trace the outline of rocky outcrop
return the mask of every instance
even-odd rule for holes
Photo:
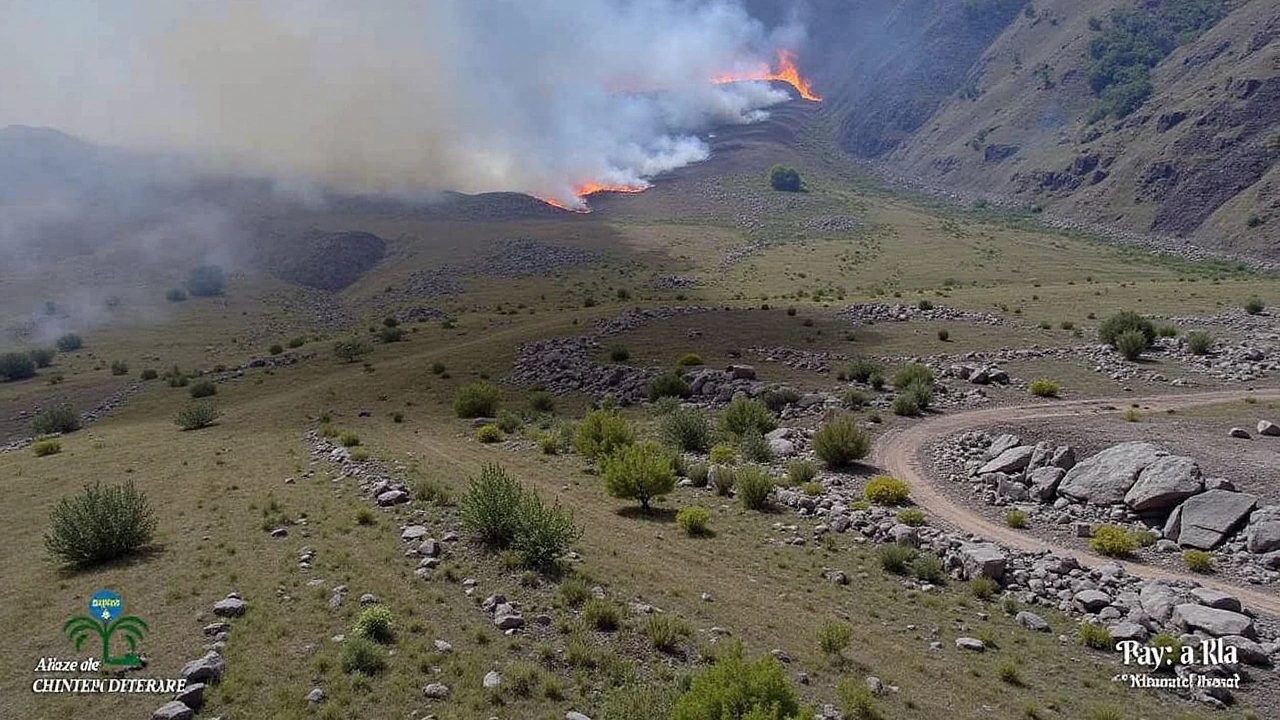
[[[1190,498],[1181,504],[1170,517],[1165,527],[1165,535],[1182,546],[1206,550],[1216,547],[1229,535],[1242,525],[1256,505],[1257,499],[1255,495],[1214,489]]]
[[[1146,442],[1128,442],[1114,446],[1078,463],[1066,474],[1058,488],[1059,494],[1077,500],[1100,505],[1107,505],[1123,501],[1138,479],[1140,473],[1168,453]]]
[[[1137,512],[1144,512],[1165,510],[1176,505],[1183,500],[1202,491],[1204,484],[1199,465],[1191,458],[1176,456],[1165,456],[1157,459],[1141,471],[1137,480],[1124,497],[1125,505]]]

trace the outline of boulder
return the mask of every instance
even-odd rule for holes
[[[1182,546],[1208,550],[1214,548],[1244,522],[1256,505],[1257,499],[1254,495],[1223,490],[1210,490],[1185,500],[1178,508],[1176,525],[1166,524],[1165,535]],[[1176,519],[1171,515],[1170,524]]]
[[[1075,449],[1070,446],[1061,446],[1055,450],[1049,461],[1050,465],[1066,470],[1073,468],[1076,463]]]
[[[1019,611],[1015,617],[1017,623],[1031,630],[1039,632],[1050,632],[1050,625],[1040,616],[1026,611]]]
[[[1257,433],[1261,436],[1280,436],[1280,426],[1270,421],[1264,420],[1259,420],[1257,424]]]
[[[428,535],[428,528],[422,525],[412,525],[404,528],[401,536],[402,540],[410,542],[420,540]]]
[[[1006,477],[997,483],[996,490],[998,496],[1017,502],[1027,501],[1030,497],[1026,486],[1020,483]]]
[[[310,703],[320,703],[324,701],[325,697],[324,691],[320,687],[315,687],[305,696],[305,700]]]
[[[1141,471],[1136,481],[1124,497],[1125,504],[1136,512],[1155,511],[1173,507],[1185,499],[1202,491],[1204,484],[1200,468],[1192,458],[1179,456],[1167,456],[1159,458]]]
[[[1243,439],[1250,439],[1251,437],[1250,433],[1245,428],[1239,427],[1232,427],[1229,431],[1228,435],[1232,438]]]
[[[778,437],[767,437],[768,446],[772,454],[776,457],[789,457],[795,455],[797,449],[794,443],[787,439]]]
[[[193,683],[187,685],[183,690],[174,696],[174,700],[182,703],[193,709],[198,709],[202,707],[204,702],[204,692],[207,686],[203,683]]]
[[[1144,627],[1138,623],[1127,621],[1123,621],[1109,627],[1108,631],[1114,641],[1118,641],[1131,640],[1141,642],[1145,642],[1149,637],[1149,631]]]
[[[1042,503],[1046,503],[1052,501],[1056,494],[1060,483],[1066,472],[1062,467],[1050,466],[1039,468],[1031,472],[1028,478],[1030,483],[1029,490],[1030,497]]]
[[[733,380],[754,380],[756,376],[756,372],[754,367],[746,365],[729,365],[727,371]]]
[[[180,675],[190,683],[197,683],[218,682],[225,671],[226,665],[225,661],[217,651],[210,651],[203,657],[188,663],[180,670]]]
[[[1226,646],[1232,647],[1237,650],[1237,657],[1240,662],[1252,665],[1268,665],[1270,661],[1267,653],[1261,644],[1242,636],[1234,635],[1228,635],[1221,638]]]
[[[1072,499],[1099,505],[1108,505],[1121,502],[1137,480],[1141,472],[1167,453],[1153,445],[1143,442],[1126,442],[1107,449],[1076,464],[1066,473],[1058,488],[1059,494]]]
[[[241,598],[229,597],[214,603],[213,610],[214,615],[222,617],[238,617],[245,613],[247,606]]]
[[[1253,619],[1240,613],[1213,608],[1194,603],[1186,603],[1175,606],[1171,621],[1186,632],[1201,630],[1215,637],[1238,635],[1253,639],[1256,635]]]
[[[1095,613],[1100,611],[1111,603],[1111,597],[1105,593],[1097,590],[1083,590],[1076,593],[1073,598],[1074,602],[1086,612],[1091,613]]]
[[[152,720],[191,720],[195,715],[194,710],[178,700],[173,700],[162,706],[153,712]]]
[[[426,697],[432,699],[445,699],[449,696],[450,690],[448,686],[442,683],[431,683],[424,687],[423,692]]]
[[[961,565],[967,578],[974,578],[980,576],[985,576],[998,581],[1002,579],[1006,568],[1008,559],[1006,554],[1002,548],[994,543],[985,542],[961,543],[959,550]]]
[[[1015,473],[1024,469],[1028,466],[1035,450],[1034,446],[1019,446],[1007,450],[985,464],[978,470],[978,474],[993,473]]]
[[[1021,441],[1018,436],[1010,434],[1004,434],[997,437],[988,448],[986,455],[986,459],[990,460],[1000,455],[1006,451],[1012,449],[1021,445]]]
[[[499,687],[502,681],[502,676],[496,671],[490,671],[483,677],[482,684],[485,689],[493,689]]]
[[[985,651],[986,646],[982,640],[970,637],[961,637],[956,639],[955,644],[958,649],[980,652]]]
[[[409,494],[402,490],[389,490],[377,495],[376,500],[377,504],[384,507],[404,503],[409,501]]]
[[[1247,551],[1257,554],[1263,554],[1276,550],[1280,550],[1280,505],[1273,505],[1260,508],[1254,511],[1250,518],[1250,523],[1246,533]]]
[[[1139,594],[1139,601],[1143,612],[1161,624],[1169,621],[1176,606],[1184,601],[1181,592],[1166,584],[1159,582],[1150,582],[1143,585]]]
[[[1202,587],[1193,589],[1188,593],[1195,601],[1208,607],[1236,612],[1241,612],[1242,607],[1239,599],[1225,592],[1211,588]]]

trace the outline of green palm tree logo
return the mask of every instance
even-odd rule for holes
[[[123,601],[119,595],[109,590],[100,590],[90,598],[90,615],[74,617],[64,624],[63,632],[73,641],[77,652],[90,637],[96,635],[101,641],[101,660],[106,665],[129,667],[139,667],[143,662],[134,652],[144,632],[148,630],[146,623],[136,616],[121,616],[124,608]],[[123,636],[129,648],[129,654],[112,658],[109,651],[110,639],[117,633]]]

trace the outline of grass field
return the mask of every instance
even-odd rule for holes
[[[754,129],[710,163],[683,171],[644,195],[599,199],[597,213],[558,220],[482,223],[344,216],[299,219],[301,224],[376,232],[391,241],[390,258],[336,299],[360,318],[351,330],[336,330],[281,311],[294,289],[250,274],[234,277],[225,297],[166,304],[161,286],[140,291],[133,321],[83,329],[86,345],[29,381],[0,385],[5,433],[22,436],[26,420],[15,413],[62,398],[82,409],[145,369],[233,367],[299,335],[316,357],[285,368],[253,369],[218,386],[216,425],[184,433],[172,421],[189,392],[156,379],[106,419],[64,437],[60,454],[39,458],[26,449],[0,455],[8,502],[0,506],[0,622],[13,629],[0,666],[0,718],[55,718],[78,712],[143,715],[167,698],[38,696],[29,691],[38,659],[74,655],[60,628],[98,588],[114,588],[151,628],[142,645],[149,676],[170,677],[203,652],[212,603],[237,590],[250,608],[231,624],[226,677],[208,692],[201,717],[307,718],[312,717],[562,718],[572,708],[598,718],[630,720],[659,705],[642,693],[629,710],[617,687],[677,685],[711,649],[712,627],[744,642],[751,657],[779,649],[789,656],[788,675],[807,674],[801,693],[809,704],[837,703],[840,680],[876,675],[899,690],[872,702],[883,718],[1201,718],[1201,709],[1112,683],[1116,659],[1078,646],[1072,620],[1047,612],[1052,634],[1022,631],[998,603],[979,601],[956,583],[932,593],[907,589],[849,536],[815,542],[805,521],[783,512],[760,514],[706,492],[681,487],[649,518],[625,510],[577,455],[543,455],[527,437],[487,446],[450,409],[457,388],[484,377],[501,380],[522,342],[582,332],[594,321],[635,305],[706,304],[733,308],[644,326],[612,339],[629,346],[632,364],[667,366],[688,351],[719,367],[750,346],[783,346],[851,355],[911,355],[1092,342],[1098,318],[1122,308],[1187,315],[1236,308],[1251,294],[1278,300],[1275,279],[1159,259],[991,216],[924,207],[908,199],[868,192],[803,138],[793,149]],[[686,621],[691,631],[673,655],[649,648],[643,615],[629,614],[615,632],[592,631],[557,589],[566,581],[528,574],[465,541],[447,544],[442,565],[421,581],[399,538],[400,525],[425,523],[432,537],[463,530],[456,507],[422,500],[359,520],[369,501],[325,462],[313,461],[305,435],[326,412],[335,427],[359,434],[362,449],[407,476],[439,479],[458,497],[484,462],[499,462],[546,499],[570,507],[584,532],[569,578],[580,575],[620,604],[644,601]],[[402,303],[436,306],[454,321],[409,324],[406,342],[375,345],[364,363],[334,359],[331,341],[377,324],[396,307],[377,302],[387,287],[403,287],[415,270],[473,262],[498,241],[516,237],[594,250],[602,259],[542,276],[467,278],[465,293]],[[159,513],[159,531],[152,549],[128,561],[76,573],[52,564],[41,541],[53,506],[88,482],[129,480],[147,493]],[[363,593],[375,593],[392,612],[395,631],[385,670],[371,677],[343,672],[336,635],[349,634]],[[994,312],[1012,322],[1002,326],[917,322],[854,327],[832,313],[850,302],[915,303],[924,297],[940,305]],[[777,202],[762,182],[768,164],[789,156],[811,190],[746,227],[733,219],[745,209]],[[526,618],[548,612],[553,622],[503,637],[477,603],[494,592],[516,600]],[[1062,377],[1067,393],[1105,392],[1089,369],[1034,363],[1017,374]],[[712,538],[687,538],[672,521],[672,509],[696,503],[711,510]],[[747,358],[767,380],[828,389],[833,379]],[[819,649],[818,627],[831,619],[850,623],[853,641],[838,659]],[[857,229],[835,232],[803,229],[815,215],[857,218]],[[961,634],[992,639],[993,651],[962,654],[953,644]],[[556,422],[580,418],[586,398],[559,398]],[[696,287],[656,289],[652,278],[676,273],[698,278]],[[527,388],[503,386],[503,407],[524,409]],[[448,701],[427,700],[421,689],[433,681],[452,687]],[[781,525],[799,524],[805,545],[783,545]],[[760,251],[722,269],[724,254],[751,244]],[[480,684],[489,669],[507,678],[497,691]],[[330,589],[347,585],[347,602],[331,610]],[[848,587],[823,580],[826,568],[848,573]],[[310,571],[296,566],[303,546],[316,552]],[[328,700],[314,708],[303,698],[315,686]],[[111,377],[107,364],[127,362],[129,377]],[[644,408],[627,412],[644,426],[652,418]]]

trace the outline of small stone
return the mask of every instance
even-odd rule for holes
[[[203,704],[203,694],[206,688],[206,684],[197,682],[197,683],[188,684],[181,692],[174,696],[174,700],[179,702],[193,709],[199,709]]]
[[[453,646],[445,640],[438,639],[433,642],[436,650],[442,653],[447,653],[453,651]]]
[[[1259,420],[1257,424],[1257,434],[1264,436],[1280,436],[1280,426],[1268,420]]]
[[[305,697],[306,700],[311,703],[320,703],[324,701],[325,697],[324,691],[321,688],[317,687],[311,690]]]
[[[424,695],[428,698],[435,699],[445,699],[449,696],[450,690],[448,686],[442,683],[432,683],[423,688]]]
[[[274,538],[283,538],[287,537],[288,533],[287,529],[283,527],[278,527],[270,531],[270,536]]]
[[[363,606],[380,604],[380,599],[375,595],[371,593],[363,593],[359,600],[359,604]]]
[[[1028,629],[1038,632],[1050,632],[1050,625],[1040,616],[1027,611],[1019,611],[1015,617],[1015,621]]]
[[[401,538],[405,541],[415,541],[420,540],[428,534],[428,529],[422,525],[412,525],[405,528],[402,532]]]
[[[482,681],[483,687],[487,689],[491,689],[496,688],[501,685],[502,679],[501,675],[496,671],[489,671],[484,677]]]
[[[241,598],[228,596],[226,599],[216,602],[213,607],[213,611],[214,615],[224,617],[237,617],[243,615],[248,607]]]
[[[1229,431],[1229,436],[1233,438],[1244,439],[1250,439],[1251,437],[1250,433],[1245,429],[1241,427],[1232,427]]]
[[[570,711],[565,714],[564,720],[592,720],[589,716],[575,711]]]

